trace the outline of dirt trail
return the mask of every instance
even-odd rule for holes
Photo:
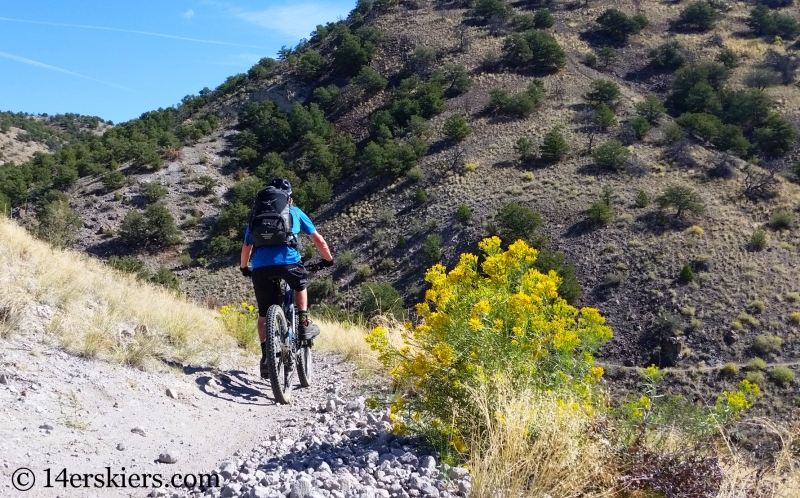
[[[295,402],[289,406],[276,405],[267,382],[257,377],[255,363],[226,371],[164,364],[163,372],[153,372],[76,357],[28,337],[14,336],[0,341],[0,497],[36,496],[85,497],[144,496],[143,489],[119,488],[66,489],[54,479],[62,469],[78,474],[106,473],[110,465],[112,473],[162,474],[167,481],[175,474],[206,473],[232,454],[248,452],[273,435],[300,425],[314,416],[314,409],[335,393],[345,396],[355,391],[354,367],[329,354],[317,353],[315,382],[312,387],[295,391]],[[29,468],[36,476],[36,485],[26,493],[15,490],[11,478],[18,468]],[[178,459],[174,464],[158,463],[159,456],[166,453]],[[47,468],[51,469],[52,488],[45,488]]]

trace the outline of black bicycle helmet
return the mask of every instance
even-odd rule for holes
[[[286,191],[290,196],[292,193],[292,188],[290,183],[287,179],[283,178],[275,178],[269,182],[269,186],[282,190]]]

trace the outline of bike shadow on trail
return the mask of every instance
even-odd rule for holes
[[[208,396],[238,404],[257,406],[270,406],[278,404],[272,395],[271,389],[268,381],[257,378],[251,373],[240,370],[234,370],[220,371],[211,367],[200,367],[184,365],[166,360],[161,360],[175,370],[181,370],[186,376],[192,376],[200,391]],[[299,389],[299,383],[294,387]]]

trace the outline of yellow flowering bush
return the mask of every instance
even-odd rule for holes
[[[482,263],[475,254],[462,254],[459,263],[449,272],[439,263],[426,272],[426,281],[431,284],[423,302],[415,306],[420,323],[406,325],[402,346],[396,347],[389,342],[386,330],[378,326],[366,339],[396,380],[407,389],[407,394],[397,400],[392,407],[396,430],[412,426],[459,452],[467,450],[462,437],[482,430],[476,408],[469,394],[470,390],[485,389],[491,398],[492,386],[499,381],[508,382],[517,390],[530,389],[552,392],[583,401],[585,409],[591,409],[595,392],[594,386],[603,374],[602,368],[595,365],[593,353],[612,337],[612,332],[596,308],[575,309],[558,295],[559,277],[554,271],[544,274],[533,268],[538,252],[522,241],[517,241],[504,251],[497,236],[478,243],[486,258]]]
[[[240,348],[258,352],[259,348],[257,336],[257,328],[258,312],[253,305],[251,305],[246,302],[242,302],[239,306],[224,305],[219,311],[219,318],[223,324],[226,332],[234,338]]]

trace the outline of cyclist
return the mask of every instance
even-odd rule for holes
[[[318,325],[311,323],[308,317],[308,302],[307,295],[308,275],[300,254],[300,232],[307,234],[323,258],[322,267],[333,266],[333,258],[326,242],[307,215],[293,204],[291,183],[284,178],[275,178],[256,197],[241,251],[240,270],[244,276],[251,277],[259,310],[258,330],[262,354],[260,369],[262,378],[267,377],[266,362],[266,314],[270,305],[283,303],[279,283],[272,277],[281,277],[295,293],[295,302],[299,317],[298,335],[301,340],[312,341],[320,332]],[[252,255],[252,270],[248,265]]]

